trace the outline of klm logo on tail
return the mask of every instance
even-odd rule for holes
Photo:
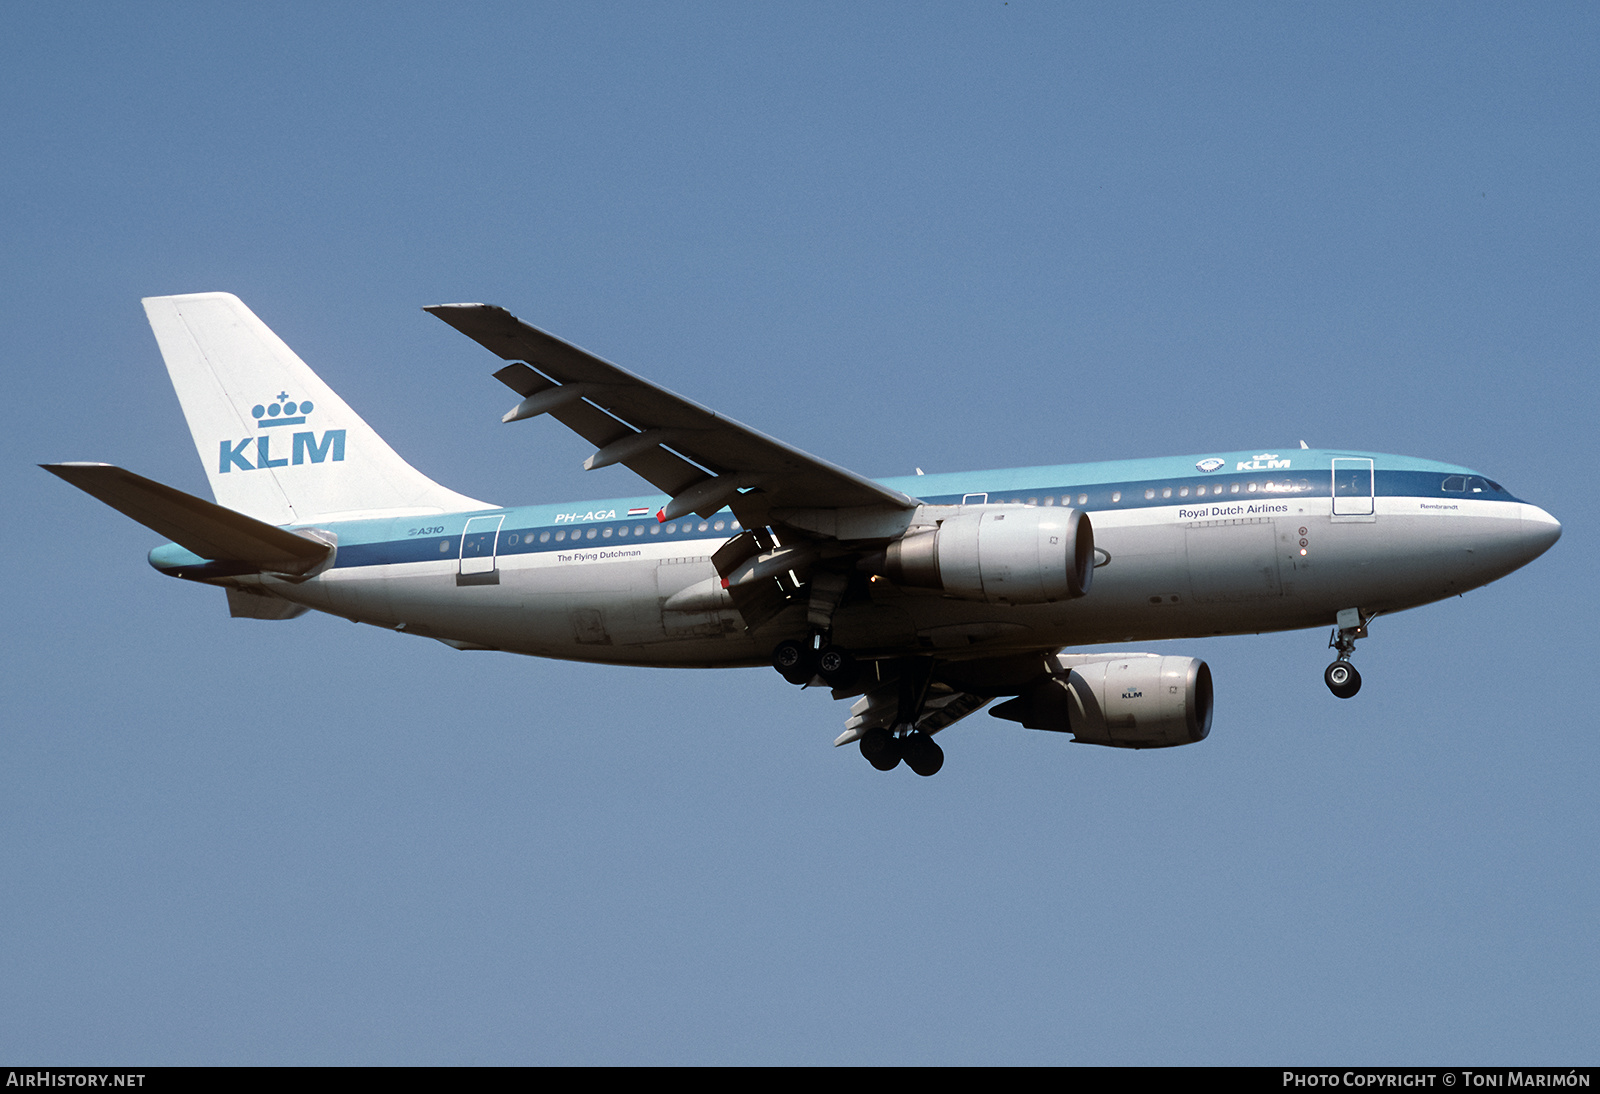
[[[302,431],[291,434],[289,454],[273,458],[271,450],[272,434],[267,434],[233,441],[224,439],[220,443],[219,472],[259,470],[306,463],[341,462],[345,459],[346,430],[342,429],[325,430],[320,441],[312,430]],[[257,404],[251,410],[259,428],[263,429],[304,424],[315,406],[310,400],[296,402],[289,399],[287,392],[281,392],[272,404]]]

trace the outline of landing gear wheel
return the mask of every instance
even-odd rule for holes
[[[944,760],[944,754],[941,747],[927,734],[916,731],[905,738],[903,748],[905,763],[919,776],[927,777],[936,774],[942,767]]]
[[[793,640],[785,640],[777,645],[773,651],[772,660],[774,667],[790,683],[800,685],[807,683],[816,672],[813,652],[806,644]]]
[[[1327,667],[1324,676],[1325,682],[1332,694],[1341,699],[1348,699],[1357,694],[1361,686],[1361,676],[1352,664],[1343,660],[1334,662]]]
[[[902,758],[902,743],[887,730],[879,727],[868,730],[860,739],[859,747],[862,754],[875,768],[881,771],[890,771],[899,764]]]
[[[828,686],[835,688],[848,687],[855,682],[859,672],[858,665],[855,658],[847,651],[835,646],[829,645],[820,650],[816,657],[816,666],[817,672]]]

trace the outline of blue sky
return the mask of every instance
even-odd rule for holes
[[[6,570],[0,792],[0,1059],[44,1063],[1317,1063],[1593,1063],[1600,1018],[1596,796],[1594,480],[1600,14],[1588,5],[1044,5],[1022,1],[963,5],[273,5],[72,5],[11,10],[0,46],[0,313],[8,338],[1,476],[23,548]],[[845,710],[770,673],[610,669],[466,652],[321,616],[280,623],[228,620],[221,593],[161,578],[143,560],[157,537],[35,468],[40,461],[103,459],[202,495],[206,484],[138,303],[141,295],[234,291],[421,470],[471,496],[512,504],[634,493],[627,470],[580,471],[589,448],[548,420],[500,426],[509,398],[487,353],[417,309],[441,301],[486,300],[732,416],[869,476],[1311,444],[1404,453],[1474,466],[1562,519],[1566,536],[1543,560],[1467,597],[1379,621],[1357,655],[1366,687],[1346,704],[1324,690],[1325,633],[1308,632],[1147,646],[1205,657],[1217,675],[1217,722],[1201,745],[1146,754],[1083,747],[979,715],[949,732],[940,776],[881,775],[831,742]]]

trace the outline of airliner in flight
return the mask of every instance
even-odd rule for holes
[[[1375,617],[1460,594],[1510,573],[1550,549],[1562,532],[1554,517],[1478,472],[1441,462],[1365,452],[1281,447],[1147,459],[870,480],[739,423],[484,304],[448,304],[425,309],[507,362],[493,374],[519,398],[503,421],[551,417],[595,446],[586,469],[622,464],[645,483],[630,497],[506,508],[458,494],[412,468],[234,295],[213,293],[150,298],[143,303],[209,479],[213,503],[104,463],[52,463],[45,468],[172,541],[149,553],[160,573],[223,588],[232,616],[281,621],[313,609],[454,646],[621,665],[692,667],[774,666],[791,684],[824,686],[853,705],[837,745],[854,743],[874,767],[935,774],[945,759],[935,735],[999,698],[992,716],[1099,745],[1143,749],[1200,742],[1211,730],[1214,682],[1203,660],[1136,652],[1070,653],[1066,648],[1329,626],[1328,689],[1350,699],[1362,683],[1350,657]]]

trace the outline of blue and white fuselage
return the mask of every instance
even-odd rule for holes
[[[1056,604],[991,606],[870,581],[871,600],[843,609],[833,621],[833,639],[869,656],[925,647],[963,658],[1004,651],[1247,633],[1331,625],[1338,609],[1358,604],[1366,613],[1389,613],[1452,596],[1501,577],[1543,553],[1560,535],[1556,520],[1471,469],[1422,459],[1334,450],[1256,451],[884,479],[884,485],[936,506],[990,504],[1078,508],[1091,515],[1099,557],[1091,596]],[[710,556],[742,527],[731,509],[660,523],[661,494],[596,501],[320,524],[338,538],[334,566],[305,582],[262,578],[276,595],[306,607],[467,646],[565,659],[643,665],[731,666],[766,663],[772,642],[748,635],[730,601],[708,594],[683,609],[668,607],[684,591],[717,583]],[[152,566],[174,576],[202,578],[207,562],[171,543],[152,552]],[[1350,481],[1336,499],[1334,461]],[[1224,461],[1210,473],[1197,469],[1207,459]]]

